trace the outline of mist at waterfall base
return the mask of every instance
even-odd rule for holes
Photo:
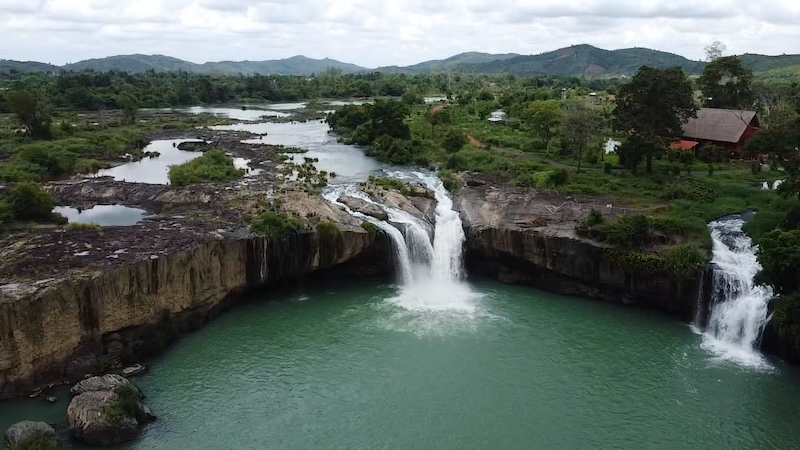
[[[754,277],[762,268],[757,259],[757,249],[750,238],[743,230],[745,219],[741,216],[733,216],[709,223],[713,244],[713,253],[712,264],[714,273],[710,315],[706,329],[702,334],[703,338],[702,347],[722,361],[728,361],[747,368],[770,371],[772,367],[758,350],[759,341],[769,318],[768,305],[773,296],[771,287],[755,285]]]

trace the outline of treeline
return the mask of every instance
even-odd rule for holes
[[[445,74],[416,75],[375,73],[369,74],[344,75],[333,70],[312,77],[251,75],[247,76],[202,75],[187,73],[157,73],[153,71],[136,74],[121,72],[86,72],[76,73],[65,72],[59,75],[32,74],[23,76],[9,73],[0,74],[0,112],[12,112],[8,96],[15,91],[24,91],[36,94],[41,101],[49,103],[58,108],[82,110],[123,109],[130,106],[152,108],[224,103],[249,100],[278,102],[322,98],[342,98],[384,96],[398,97],[409,91],[422,95],[458,93],[466,98],[478,96],[490,86],[497,90],[517,93],[531,99],[546,99],[560,97],[562,88],[580,90],[579,95],[594,90],[616,90],[622,80],[614,79],[585,79],[574,77],[554,77],[520,78],[512,76],[449,76]]]

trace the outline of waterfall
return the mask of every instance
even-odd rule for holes
[[[415,175],[421,179],[429,189],[433,190],[437,201],[435,230],[434,235],[434,257],[431,268],[434,277],[440,280],[460,280],[463,275],[462,253],[465,236],[461,219],[458,212],[453,209],[453,202],[440,179],[434,176],[415,172]]]
[[[337,200],[343,196],[350,196],[366,200],[372,202],[371,199],[360,191],[353,185],[339,185],[327,190],[323,193],[323,197],[331,203],[341,206],[352,215],[375,225],[387,234],[391,240],[395,259],[398,268],[398,272],[401,283],[405,285],[412,282],[412,262],[410,253],[403,234],[396,228],[388,223],[349,209],[346,205]]]
[[[757,259],[757,249],[742,228],[745,222],[741,217],[730,217],[709,224],[713,241],[713,294],[709,321],[703,336],[703,348],[722,359],[734,362],[743,366],[757,368],[766,368],[770,367],[757,349],[762,332],[770,317],[768,313],[768,303],[774,294],[770,287],[754,285],[754,277],[762,268]]]
[[[463,247],[465,236],[460,217],[449,194],[437,176],[420,172],[394,172],[389,174],[394,178],[423,184],[434,192],[437,203],[434,228],[430,230],[430,225],[405,211],[377,202],[353,185],[330,187],[323,195],[328,201],[344,207],[353,215],[376,225],[390,236],[397,260],[400,285],[398,296],[389,301],[406,310],[417,311],[443,311],[474,312],[476,307],[476,296],[463,281]],[[388,214],[388,221],[381,221],[351,210],[337,200],[343,196],[351,196],[378,206]]]

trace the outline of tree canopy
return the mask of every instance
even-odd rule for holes
[[[710,107],[734,109],[749,108],[753,106],[755,98],[752,88],[753,74],[751,70],[744,67],[740,59],[734,56],[716,58],[705,67],[703,74],[697,81],[706,99],[705,104]]]
[[[656,69],[645,66],[625,85],[620,88],[617,103],[615,127],[622,132],[628,133],[634,138],[631,145],[623,146],[622,151],[628,153],[623,159],[631,163],[634,170],[639,161],[646,159],[648,164],[648,172],[650,172],[652,158],[665,150],[667,143],[680,137],[683,133],[682,127],[690,117],[695,117],[697,109],[694,100],[692,83],[680,68],[664,69]]]

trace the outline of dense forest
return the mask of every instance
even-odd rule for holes
[[[218,76],[181,73],[158,73],[153,71],[137,74],[122,72],[69,72],[58,75],[9,73],[0,74],[0,112],[11,112],[9,100],[14,92],[28,92],[53,107],[79,110],[122,109],[131,105],[146,108],[171,107],[188,105],[251,101],[290,101],[303,99],[369,97],[378,96],[399,97],[408,92],[424,95],[429,93],[478,95],[482,89],[489,89],[496,93],[512,93],[535,99],[560,98],[562,88],[577,89],[576,95],[584,95],[591,91],[615,91],[623,80],[617,78],[599,79],[576,77],[554,77],[519,78],[512,75],[482,76],[415,75],[374,73],[370,74],[346,75],[334,69],[314,77],[290,76]]]

